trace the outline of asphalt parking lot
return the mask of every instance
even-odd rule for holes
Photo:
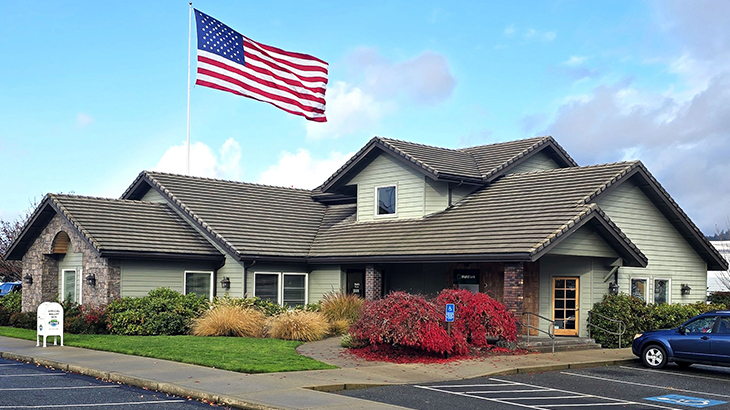
[[[25,409],[29,408],[40,409],[126,409],[131,408],[161,410],[211,408],[208,404],[133,387],[107,382],[90,377],[69,373],[25,363],[0,359],[0,409]]]
[[[672,364],[661,370],[650,370],[638,365],[615,366],[480,378],[433,384],[390,386],[339,392],[345,395],[422,410],[450,409],[511,409],[524,408],[549,410],[567,408],[572,410],[604,408],[641,409],[679,409],[708,408],[713,410],[730,409],[730,369],[696,365],[688,369],[680,369]]]

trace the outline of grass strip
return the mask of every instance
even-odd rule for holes
[[[265,338],[174,336],[137,336],[64,334],[64,345],[180,362],[245,373],[262,373],[330,369],[337,367],[298,354],[295,350],[302,342]],[[0,327],[0,336],[4,336],[32,340],[36,340],[36,331],[9,327]]]

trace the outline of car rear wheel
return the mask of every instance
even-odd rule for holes
[[[651,345],[644,348],[642,355],[642,361],[645,366],[651,368],[657,369],[662,368],[666,365],[667,361],[667,355],[665,349],[660,346],[656,345]]]

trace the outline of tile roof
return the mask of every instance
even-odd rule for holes
[[[376,137],[372,139],[319,187],[314,190],[315,195],[328,190],[331,185],[342,179],[345,175],[366,157],[376,147],[403,159],[434,178],[470,179],[472,183],[486,182],[514,164],[545,147],[551,147],[566,166],[579,166],[555,141],[552,137],[546,136],[459,149],[451,149],[421,144],[381,137]]]
[[[220,252],[205,238],[188,224],[166,204],[68,195],[48,194],[47,200],[71,222],[94,248],[102,254],[110,252],[114,253],[123,252],[223,256]]]
[[[316,234],[325,212],[326,206],[311,199],[311,190],[278,187],[248,183],[144,171],[141,175],[153,186],[172,199],[173,203],[198,223],[201,228],[207,230],[215,239],[240,257],[261,255],[289,257],[305,257]]]
[[[354,223],[351,214],[355,212],[355,205],[344,205],[331,208],[309,254],[310,257],[324,257],[450,254],[522,254],[535,255],[577,223],[588,217],[597,217],[612,225],[595,204],[586,204],[584,200],[616,176],[633,167],[636,163],[618,163],[605,165],[532,172],[508,175],[475,193],[451,208],[422,219],[366,222]],[[620,236],[620,229],[612,227]],[[634,247],[636,254],[641,253]]]

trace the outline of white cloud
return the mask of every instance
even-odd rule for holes
[[[575,56],[570,56],[570,58],[561,64],[564,64],[562,65],[575,66],[580,65],[588,59],[588,57],[584,56],[577,56],[573,55]]]
[[[505,28],[503,32],[503,35],[508,36],[513,36],[516,30],[514,25],[510,25]]]
[[[201,142],[192,143],[190,149],[190,175],[214,178],[231,179],[235,180],[240,178],[241,168],[240,162],[241,154],[240,145],[234,139],[230,138],[224,142],[219,151],[219,156],[215,155],[209,146]],[[159,162],[152,170],[155,171],[182,174],[187,174],[187,144],[171,146],[163,155]]]
[[[282,152],[278,163],[270,167],[262,173],[259,182],[266,184],[299,188],[312,189],[320,185],[349,159],[355,153],[349,153],[343,154],[339,152],[331,152],[328,158],[322,159],[314,159],[308,150],[300,148],[295,154],[288,152]]]
[[[337,138],[360,131],[367,131],[373,128],[385,113],[389,104],[375,100],[373,96],[366,93],[360,88],[351,86],[344,82],[337,82],[327,90],[327,106],[326,111],[327,123],[306,122],[306,128],[307,138],[314,140],[329,138]]]
[[[503,36],[510,38],[517,36],[521,37],[523,41],[523,44],[531,42],[535,40],[546,42],[551,42],[555,40],[557,36],[556,32],[552,31],[544,31],[538,30],[534,28],[524,29],[519,29],[513,24],[505,28],[503,32]]]
[[[79,112],[76,117],[76,124],[78,128],[84,128],[93,123],[94,121],[93,117],[85,113],[81,112]]]

